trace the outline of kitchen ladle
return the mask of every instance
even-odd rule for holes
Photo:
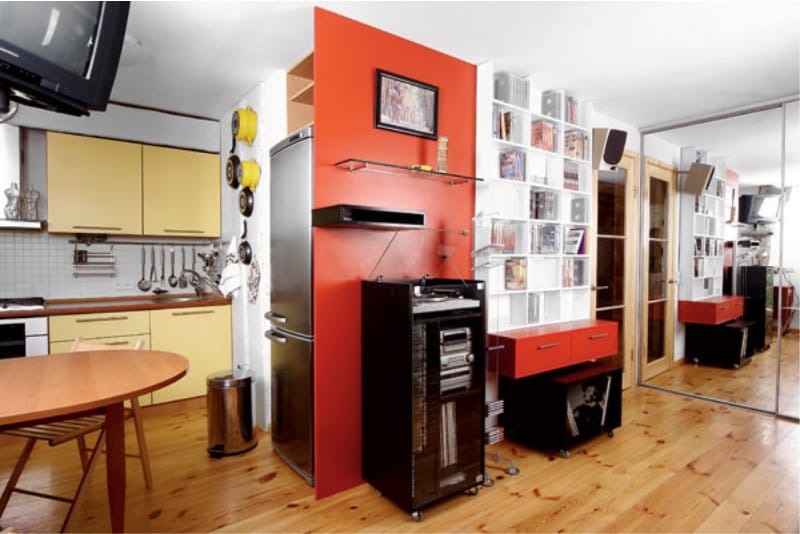
[[[175,274],[175,253],[174,248],[170,247],[171,274],[168,280],[169,285],[174,288],[178,285],[178,280]]]
[[[139,290],[143,291],[147,291],[151,288],[151,283],[145,278],[146,264],[146,251],[144,246],[142,246],[141,251],[141,264],[142,274],[141,278],[138,282],[137,286]]]
[[[185,247],[181,246],[181,264],[182,268],[181,271],[181,275],[178,282],[180,288],[186,288],[188,284],[186,274],[185,276],[186,264],[185,251]]]

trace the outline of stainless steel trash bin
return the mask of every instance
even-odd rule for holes
[[[255,447],[257,443],[253,430],[252,405],[252,377],[248,375],[242,376],[234,376],[231,371],[224,371],[208,375],[207,383],[208,454],[214,458],[245,452]]]

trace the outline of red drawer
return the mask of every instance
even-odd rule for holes
[[[714,325],[721,324],[737,318],[743,314],[744,308],[744,298],[741,296],[722,296],[693,301],[689,301],[683,300],[679,301],[678,317],[680,322]]]
[[[618,323],[609,321],[597,321],[597,325],[590,328],[575,330],[572,334],[572,356],[571,363],[576,363],[611,356],[617,353],[618,345]]]
[[[498,365],[500,374],[512,378],[519,378],[569,365],[571,357],[571,335],[567,332],[554,333],[524,337],[497,335],[493,337],[493,344],[501,344],[505,346],[498,354],[499,361]],[[496,368],[492,364],[492,369]]]

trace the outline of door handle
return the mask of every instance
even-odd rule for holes
[[[287,323],[287,318],[284,316],[270,311],[266,312],[264,317],[269,320],[273,322],[283,324]]]
[[[265,337],[277,343],[282,344],[287,344],[287,338],[278,334],[271,330],[265,332]]]

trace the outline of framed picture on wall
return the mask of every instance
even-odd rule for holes
[[[438,108],[438,88],[430,85],[377,69],[376,80],[375,127],[432,139],[437,139],[438,124],[437,120]]]

